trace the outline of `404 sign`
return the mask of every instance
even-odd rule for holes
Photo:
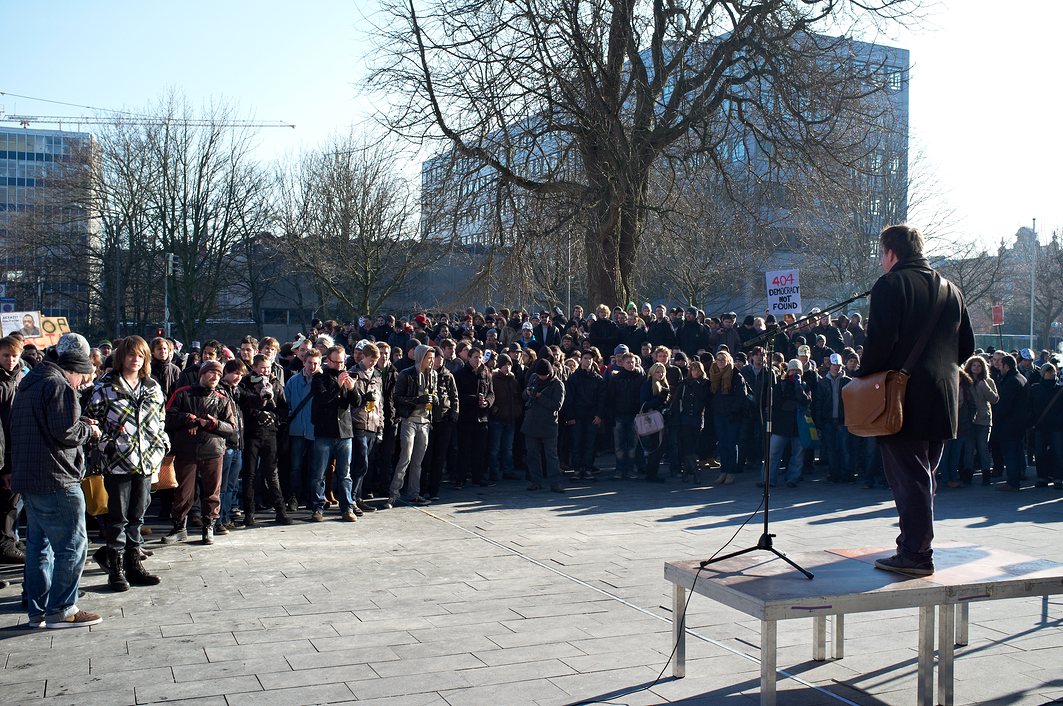
[[[767,309],[768,313],[773,314],[778,318],[788,313],[796,315],[801,311],[801,295],[798,269],[789,269],[786,270],[766,272],[766,289],[768,304]]]

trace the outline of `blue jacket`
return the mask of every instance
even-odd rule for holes
[[[311,418],[311,401],[303,404],[303,400],[311,393],[312,378],[308,379],[301,371],[290,377],[284,386],[284,395],[287,401],[289,411],[294,411],[301,403],[303,406],[292,420],[289,426],[289,436],[299,436],[310,440],[314,439],[314,428]]]

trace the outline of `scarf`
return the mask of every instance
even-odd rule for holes
[[[712,394],[730,394],[734,369],[733,364],[727,364],[725,368],[720,368],[718,362],[713,362],[709,371],[710,387]]]

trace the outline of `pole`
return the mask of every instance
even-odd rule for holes
[[[169,279],[172,272],[172,253],[166,253],[165,257],[166,259],[164,270],[164,334],[166,338],[171,338],[170,312],[168,302],[169,298]]]
[[[1034,321],[1035,299],[1035,288],[1037,259],[1038,239],[1036,228],[1036,217],[1033,220],[1033,235],[1031,241],[1031,257],[1032,263],[1030,277],[1030,314],[1029,347],[1031,352],[1035,350],[1034,339]]]
[[[566,265],[566,318],[570,316],[572,311],[571,296],[572,270],[571,272],[571,230],[569,230],[567,240]]]

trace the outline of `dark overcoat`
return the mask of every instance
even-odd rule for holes
[[[974,352],[974,335],[960,288],[951,284],[946,304],[923,352],[908,371],[910,375],[904,409],[903,427],[896,437],[908,439],[935,441],[956,438],[959,392],[959,368]],[[938,294],[940,278],[923,255],[898,261],[890,271],[879,278],[871,290],[867,332],[861,365],[856,378],[887,370],[900,370],[929,322]]]

